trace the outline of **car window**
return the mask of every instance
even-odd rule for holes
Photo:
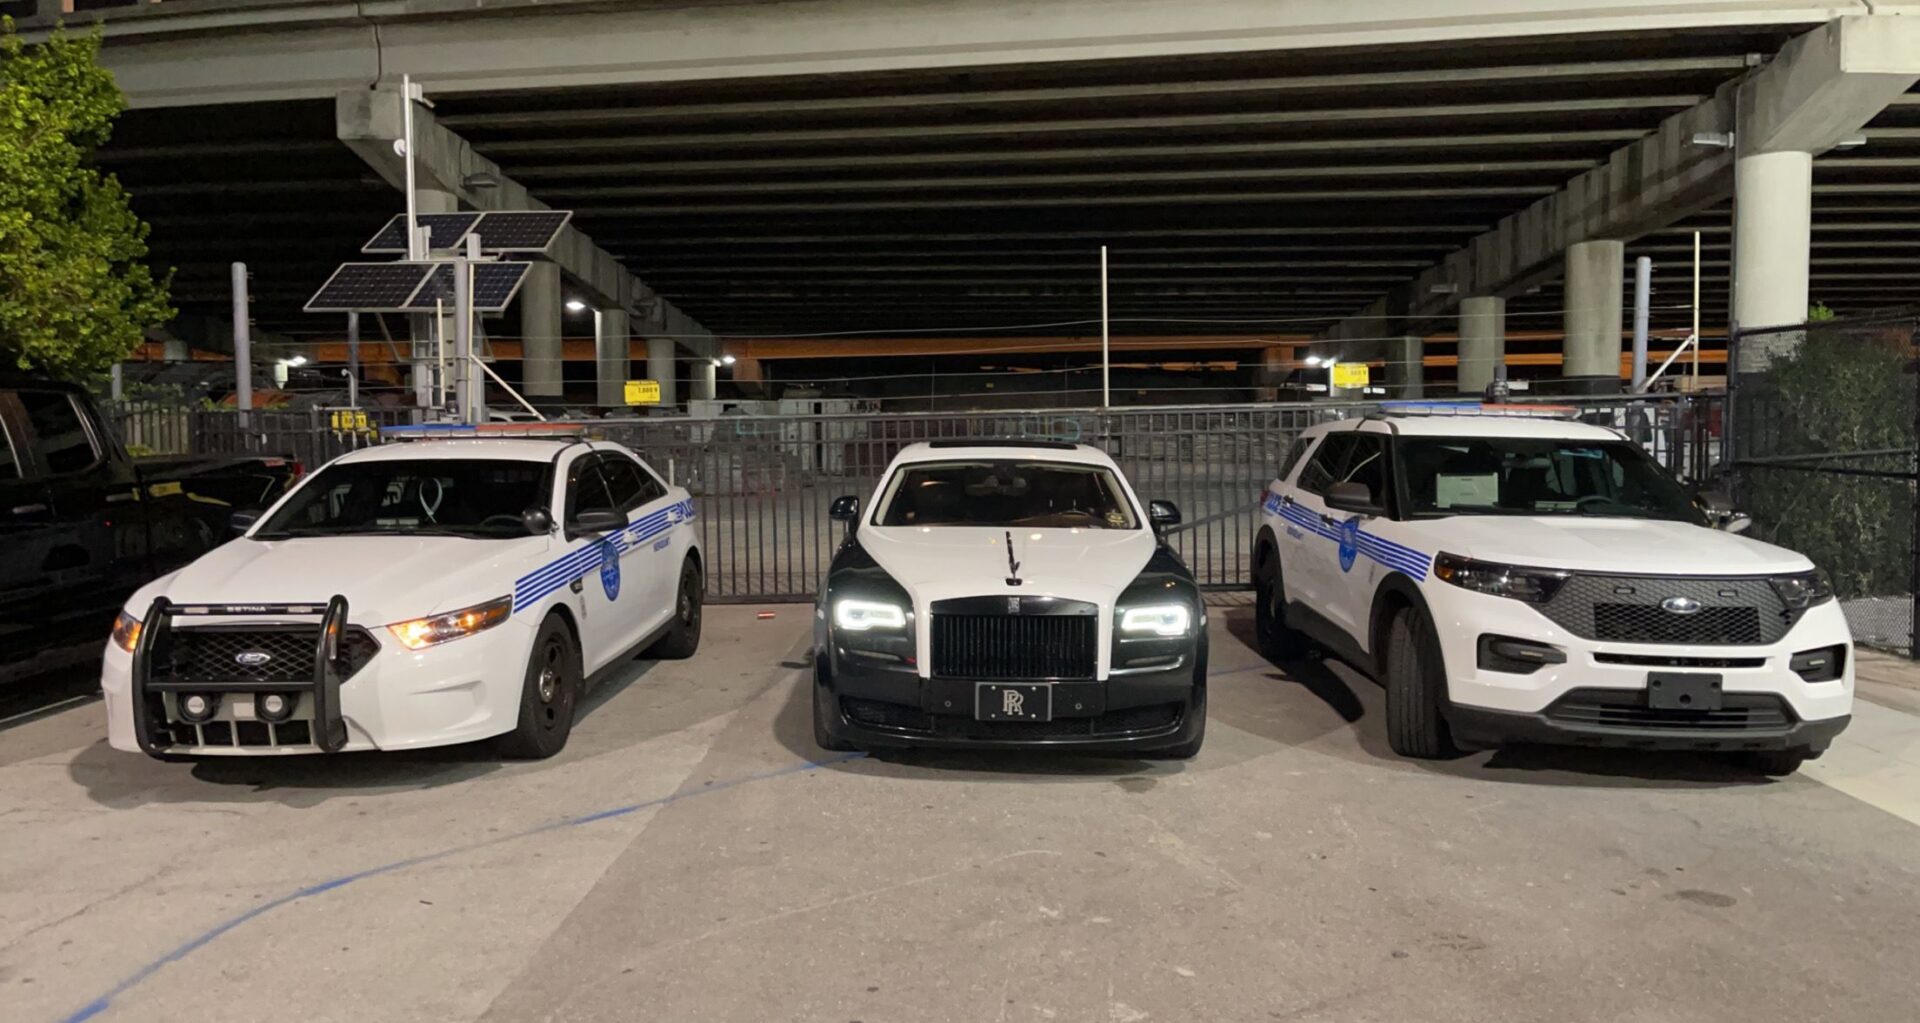
[[[1372,502],[1383,507],[1387,504],[1386,437],[1380,434],[1357,433],[1352,435],[1352,448],[1339,474],[1339,481],[1359,483],[1367,486]]]
[[[640,470],[630,459],[619,455],[605,455],[601,461],[601,471],[615,508],[627,511],[645,502]]]
[[[639,472],[642,489],[640,504],[650,503],[667,495],[666,485],[645,465],[640,465]]]
[[[1410,514],[1416,517],[1455,515],[1598,516],[1665,519],[1700,524],[1704,521],[1683,488],[1638,446],[1627,442],[1508,437],[1402,437],[1396,453],[1403,470]]]
[[[1348,432],[1326,434],[1302,471],[1298,485],[1300,489],[1313,494],[1323,494],[1332,483],[1338,481],[1340,472],[1352,443],[1353,435]]]
[[[19,479],[23,475],[15,451],[13,440],[8,431],[4,420],[0,420],[0,481]]]
[[[52,475],[83,471],[99,461],[99,453],[77,407],[70,396],[64,393],[43,391],[20,391],[18,396],[27,413],[36,437],[36,448],[46,471]]]
[[[622,510],[620,505],[614,501],[603,471],[603,459],[599,456],[589,456],[576,462],[569,484],[567,502],[567,515],[570,520],[583,512],[593,510],[616,511]]]
[[[1298,464],[1312,443],[1311,439],[1303,437],[1295,440],[1278,473],[1278,478],[1283,481],[1291,477],[1294,469]]]
[[[257,541],[312,536],[447,534],[478,538],[514,538],[528,535],[521,513],[541,504],[541,485],[547,468],[542,462],[514,460],[448,459],[390,459],[330,465],[321,470],[260,525],[252,535]]]
[[[909,464],[895,472],[874,523],[881,526],[1005,526],[1105,529],[1139,529],[1138,521],[1112,470],[1101,466],[1074,463],[977,460]]]

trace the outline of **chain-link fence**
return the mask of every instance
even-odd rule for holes
[[[1920,538],[1916,538],[1916,415],[1920,413],[1920,376],[1914,371],[1915,312],[1904,311],[1740,332],[1733,341],[1734,372],[1730,375],[1735,503],[1754,517],[1753,536],[1802,552],[1830,574],[1857,642],[1910,655],[1915,649],[1914,592],[1920,584]]]
[[[1143,498],[1173,500],[1187,519],[1169,538],[1201,583],[1210,588],[1245,588],[1258,499],[1299,431],[1315,423],[1376,413],[1380,404],[1319,402],[1117,410],[1075,409],[949,414],[829,415],[782,417],[662,418],[588,421],[590,435],[628,444],[697,497],[714,599],[740,601],[807,599],[814,593],[844,531],[826,512],[834,496],[870,494],[888,462],[909,443],[943,439],[1031,439],[1092,443],[1112,453]],[[407,421],[407,410],[387,410],[361,418],[335,410],[251,412],[245,427],[233,412],[193,411],[184,413],[190,453],[273,453],[296,457],[312,469],[340,454],[378,441],[378,427]],[[1713,397],[1659,397],[1559,400],[1577,406],[1581,419],[1620,428],[1681,477],[1701,481],[1719,458],[1719,401]],[[126,435],[145,429],[153,413],[144,410],[112,415]]]

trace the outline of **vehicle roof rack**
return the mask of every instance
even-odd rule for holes
[[[1026,448],[1057,450],[1077,450],[1081,445],[1072,442],[1023,439],[976,438],[962,439],[935,440],[926,442],[929,447],[938,449],[982,447]]]
[[[1369,414],[1366,419],[1381,419],[1389,417],[1435,416],[1499,417],[1570,419],[1577,416],[1581,410],[1574,406],[1538,404],[1502,404],[1473,401],[1409,401],[1380,402],[1377,411]]]
[[[406,424],[381,427],[380,434],[383,440],[398,441],[461,439],[498,439],[521,438],[577,440],[586,438],[589,424],[578,422],[538,422],[534,423],[499,423],[479,424],[445,423]]]

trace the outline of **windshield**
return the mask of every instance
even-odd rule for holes
[[[958,461],[911,464],[896,472],[874,524],[885,526],[1069,527],[1111,529],[1138,529],[1135,513],[1111,470],[1098,466],[1054,462]]]
[[[385,534],[400,535],[450,535],[481,538],[509,538],[529,535],[521,515],[526,508],[547,506],[543,484],[548,466],[541,461],[436,459],[369,461],[329,466],[321,471],[261,524],[252,539],[266,540],[308,536]]]
[[[1400,440],[1397,453],[1406,487],[1409,514],[1416,517],[1474,514],[1545,516],[1601,516],[1663,519],[1705,524],[1682,487],[1636,445],[1625,442],[1595,442],[1505,437],[1413,437]]]

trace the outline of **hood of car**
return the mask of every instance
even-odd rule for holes
[[[1755,575],[1806,571],[1813,567],[1807,558],[1792,551],[1743,536],[1681,522],[1622,518],[1543,516],[1460,516],[1420,523],[1435,553],[1442,550],[1483,560],[1529,566],[1630,575]]]
[[[349,621],[372,627],[460,608],[512,593],[516,567],[532,561],[532,548],[544,549],[549,540],[539,537],[492,540],[421,536],[302,537],[265,542],[241,539],[224,544],[141,592],[128,606],[137,615],[155,595],[164,595],[174,603],[251,604],[322,602],[337,594],[347,597]]]
[[[1019,566],[1020,586],[1009,586],[1008,530],[1001,528],[947,527],[867,527],[861,531],[860,540],[870,557],[911,593],[917,608],[924,613],[929,602],[953,597],[1004,594],[1058,597],[1091,601],[1110,608],[1122,590],[1140,574],[1158,543],[1148,530],[1058,529],[1012,529],[1012,553]]]

